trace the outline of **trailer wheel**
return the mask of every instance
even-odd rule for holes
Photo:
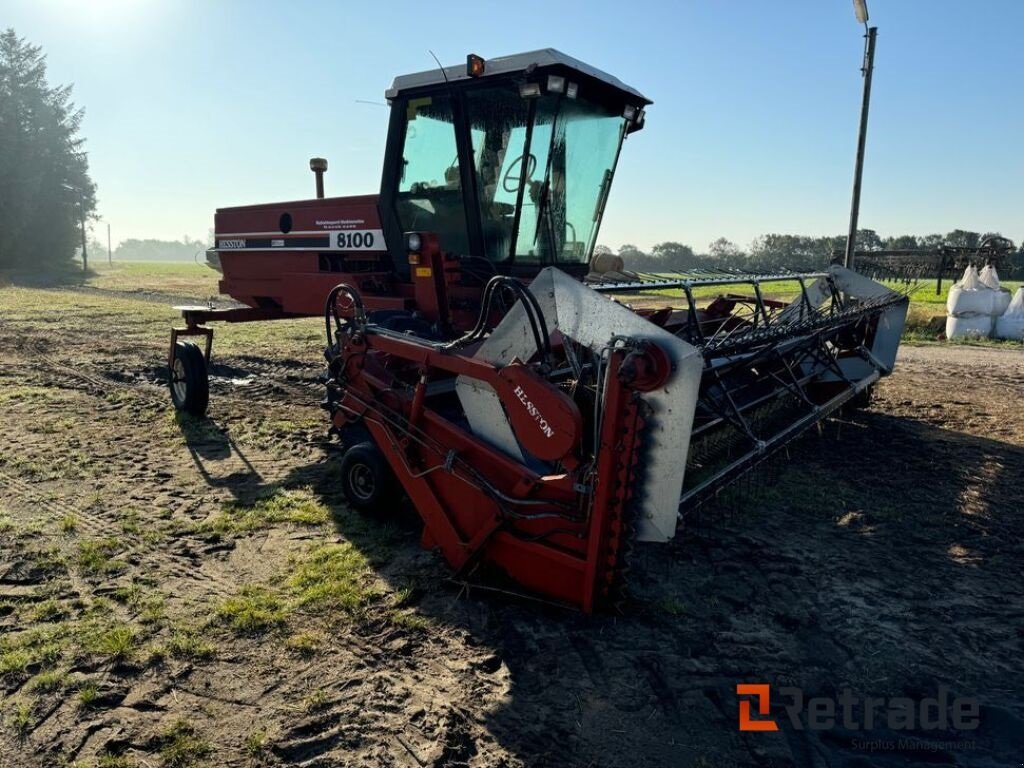
[[[353,446],[346,451],[341,461],[341,474],[342,490],[346,498],[353,507],[362,510],[384,510],[397,501],[397,481],[380,450],[373,443],[365,442]]]
[[[176,409],[198,417],[205,416],[209,400],[209,384],[205,356],[196,344],[189,342],[176,342],[175,353],[170,372],[169,383],[172,401]]]

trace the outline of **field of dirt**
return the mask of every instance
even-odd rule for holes
[[[1020,348],[906,347],[868,409],[841,417],[796,443],[722,503],[695,516],[671,545],[639,547],[631,573],[633,597],[624,615],[591,617],[448,582],[446,566],[419,546],[416,518],[407,511],[376,520],[347,509],[334,480],[341,454],[327,438],[317,382],[320,323],[315,320],[217,329],[209,421],[174,416],[163,371],[174,288],[141,296],[120,287],[0,287],[0,768],[28,766],[548,766],[1010,766],[1024,759],[1024,353]],[[933,697],[942,688],[980,703],[978,728],[970,730],[796,728],[773,698],[777,732],[739,732],[737,684],[760,682],[801,688],[805,697]]]

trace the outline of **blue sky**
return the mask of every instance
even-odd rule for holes
[[[48,52],[51,83],[74,82],[76,101],[88,110],[84,126],[102,216],[112,224],[115,241],[129,237],[205,236],[217,206],[308,197],[313,189],[308,157],[329,157],[328,195],[377,192],[388,110],[356,100],[380,101],[394,74],[431,68],[431,49],[445,64],[458,63],[470,50],[486,57],[552,46],[618,76],[653,99],[645,129],[627,140],[599,241],[612,246],[679,240],[700,249],[721,235],[744,245],[761,232],[833,234],[846,232],[860,96],[863,30],[855,23],[851,0],[678,0],[674,2],[403,2],[351,2],[204,0],[0,0],[0,27],[10,26]],[[1020,242],[1024,235],[1024,1],[868,0],[879,35],[860,224],[885,234],[944,232],[954,228],[998,230]]]

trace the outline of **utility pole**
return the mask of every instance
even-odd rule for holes
[[[844,266],[853,270],[854,265],[863,169],[869,109],[877,27],[867,28],[867,6],[854,0],[858,19],[865,24],[865,53],[862,68],[862,75],[864,82],[852,199],[849,228],[844,261]],[[863,18],[860,14],[863,7]]]
[[[108,265],[112,265],[112,259],[111,236],[111,231],[110,224],[111,223],[107,222],[108,248]]]

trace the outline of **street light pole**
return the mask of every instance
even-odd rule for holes
[[[844,265],[853,270],[854,265],[863,169],[869,109],[877,27],[867,28],[867,11],[865,3],[854,0],[855,8],[858,20],[865,24],[865,52],[862,73],[864,84],[859,130],[849,229],[844,261]]]

